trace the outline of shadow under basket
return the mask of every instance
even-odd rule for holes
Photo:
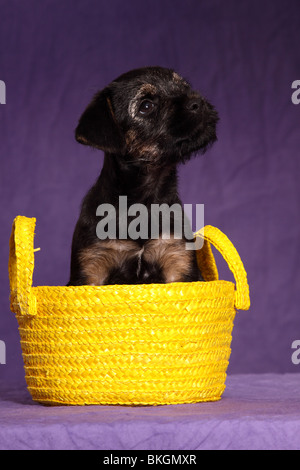
[[[32,287],[32,278],[34,266],[34,234],[36,219],[19,216],[14,220],[10,242],[9,271],[11,295],[11,309],[16,315],[19,326],[26,381],[33,400],[50,405],[91,405],[95,404],[112,405],[156,405],[190,403],[219,400],[225,388],[226,372],[230,355],[231,336],[236,309],[247,310],[250,306],[247,276],[237,251],[227,237],[215,227],[207,226],[194,235],[202,239],[203,246],[197,253],[197,260],[206,282],[134,285],[90,286],[69,287],[65,286],[44,286]],[[236,284],[218,279],[218,273],[211,247],[211,243],[221,252],[234,276]]]

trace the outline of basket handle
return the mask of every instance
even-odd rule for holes
[[[34,264],[34,234],[36,219],[22,216],[18,216],[14,219],[9,244],[9,262],[8,266],[10,285],[10,305],[13,312],[20,315],[36,315],[36,297],[31,293]]]
[[[225,234],[221,232],[218,228],[211,226],[206,226],[194,234],[198,236],[210,243],[220,252],[227,263],[229,268],[233,274],[236,282],[235,301],[235,307],[239,310],[248,310],[250,306],[249,286],[247,280],[247,275],[240,257],[237,251],[232,243]],[[218,279],[218,276],[214,260],[211,254],[211,250],[206,242],[200,252],[204,249],[206,255],[210,256],[209,263],[211,263],[211,278],[206,280]]]

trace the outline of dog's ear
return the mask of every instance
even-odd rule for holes
[[[85,145],[95,147],[109,153],[122,153],[125,151],[126,145],[125,137],[116,120],[112,106],[109,90],[105,89],[98,93],[97,93],[92,101],[80,118],[78,125],[75,131],[75,136],[77,141]]]

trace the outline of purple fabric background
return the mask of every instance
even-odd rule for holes
[[[247,269],[252,303],[250,311],[237,313],[229,373],[300,372],[300,367],[291,363],[291,343],[300,337],[300,257],[299,188],[300,108],[291,102],[291,83],[300,78],[300,5],[298,0],[205,0],[110,1],[94,0],[0,0],[0,79],[5,81],[7,89],[7,105],[0,105],[1,184],[0,273],[0,339],[6,342],[7,365],[0,365],[0,378],[9,382],[23,379],[23,369],[16,321],[9,309],[8,260],[8,241],[14,217],[19,214],[37,218],[36,245],[42,248],[36,256],[35,285],[63,285],[68,279],[71,239],[81,200],[101,169],[103,153],[78,145],[74,139],[74,129],[81,113],[94,93],[120,74],[135,67],[157,65],[174,68],[214,103],[220,114],[219,141],[207,155],[193,160],[180,170],[180,192],[184,203],[205,203],[205,223],[217,226],[234,242]],[[217,256],[222,276],[231,279],[221,258]]]
[[[131,450],[133,456],[137,450],[300,450],[299,426],[300,422],[300,399],[297,374],[248,374],[230,376],[227,380],[227,386],[222,399],[218,402],[150,407],[99,406],[73,407],[46,407],[33,403],[27,391],[11,387],[0,387],[0,449],[11,450],[76,450],[80,449],[93,450]],[[101,457],[97,456],[97,466],[101,461]],[[198,455],[197,462],[199,467],[201,455]]]

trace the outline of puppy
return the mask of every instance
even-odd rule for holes
[[[186,250],[186,242],[192,239],[191,227],[186,230],[187,224],[177,189],[177,165],[185,162],[196,152],[203,153],[216,139],[216,124],[219,118],[213,106],[198,93],[193,91],[189,83],[172,70],[159,67],[146,67],[123,74],[96,95],[81,117],[75,132],[76,139],[79,143],[103,150],[105,154],[103,168],[99,177],[83,200],[79,219],[74,232],[72,244],[70,286],[89,285],[189,282],[203,280],[197,264],[195,250]],[[126,199],[127,208],[137,204],[145,208],[143,223],[143,236],[130,236],[129,226],[134,220],[133,214],[120,209],[120,196]],[[153,237],[151,209],[163,206],[176,209],[169,212],[169,230],[166,236],[163,215],[156,221],[155,232],[157,236]],[[113,223],[115,218],[115,229],[110,231],[107,237],[99,236],[99,224],[107,216],[107,226],[114,227]],[[184,229],[178,237],[178,227]]]

